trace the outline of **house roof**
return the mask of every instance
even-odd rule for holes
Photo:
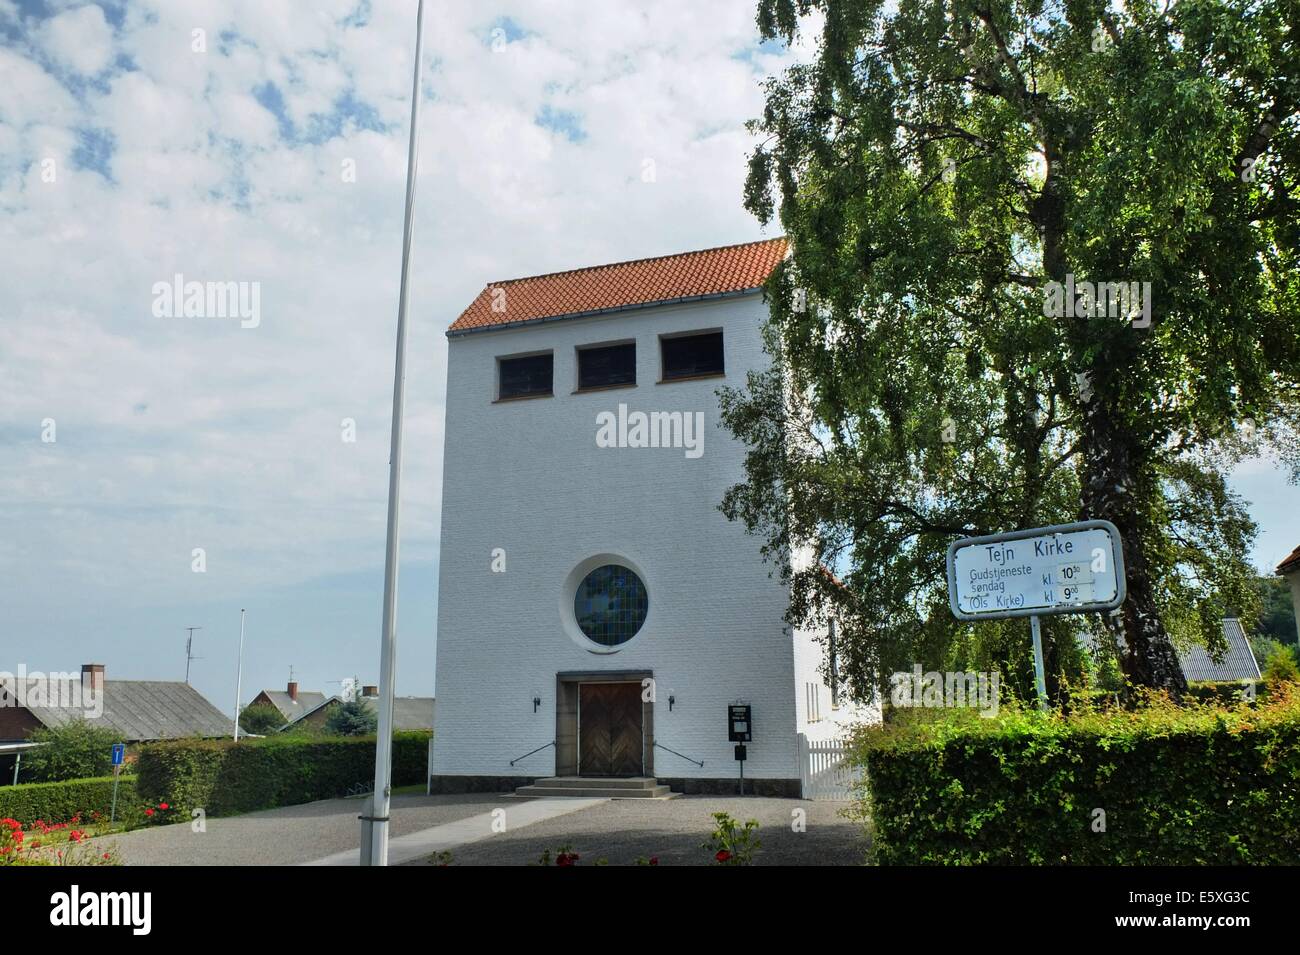
[[[435,702],[435,698],[407,697],[396,697],[394,701],[394,730],[433,730]],[[305,718],[315,711],[332,703],[342,703],[342,698],[336,695],[324,700],[316,707],[300,715],[294,722]],[[376,701],[372,698],[364,698],[362,702],[370,709],[374,709]]]
[[[281,713],[288,722],[292,722],[318,707],[329,699],[322,691],[298,691],[296,702],[286,690],[274,690],[264,689],[257,696],[265,696]]]
[[[1276,567],[1276,573],[1281,574],[1288,574],[1295,571],[1300,571],[1300,546],[1298,546]]]
[[[1247,638],[1239,620],[1235,618],[1225,618],[1222,622],[1223,633],[1227,642],[1227,649],[1221,662],[1216,663],[1204,647],[1196,646],[1177,652],[1186,679],[1190,682],[1212,682],[1257,681],[1262,677]]]
[[[104,680],[103,711],[98,718],[81,706],[26,706],[27,710],[46,727],[56,727],[84,717],[90,724],[114,730],[127,742],[187,737],[191,736],[218,737],[232,735],[234,722],[192,687],[182,682],[158,681]],[[28,678],[29,685],[36,681]]]
[[[713,298],[759,289],[787,253],[788,243],[784,237],[767,240],[489,283],[448,329],[448,336],[525,323],[570,318],[663,303]]]

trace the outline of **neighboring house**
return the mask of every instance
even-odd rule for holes
[[[295,722],[325,702],[329,698],[321,691],[300,691],[297,681],[289,681],[284,691],[264,689],[250,701],[249,706],[268,705],[275,707],[284,717],[286,724]]]
[[[1280,563],[1276,569],[1276,573],[1284,578],[1290,586],[1297,628],[1297,640],[1300,640],[1300,545],[1291,554]]]
[[[37,693],[35,684],[48,682],[28,675],[20,692],[15,679],[4,681],[0,694],[0,741],[19,741],[27,738],[38,728],[59,726],[78,719],[113,730],[123,742],[130,743],[195,736],[213,738],[233,735],[233,721],[188,684],[177,681],[106,680],[104,665],[88,664],[81,668],[81,680],[76,694],[54,694],[44,687]]]
[[[432,731],[434,723],[435,698],[407,697],[395,697],[393,718],[395,730],[425,730]],[[344,703],[342,697],[336,695],[330,697],[284,728],[288,729],[295,725],[309,725],[323,727],[331,712]],[[378,687],[366,684],[361,691],[361,702],[369,709],[376,712]]]
[[[654,777],[686,792],[735,792],[740,769],[729,733],[731,704],[751,706],[752,735],[743,769],[747,793],[800,795],[800,734],[817,739],[839,736],[860,712],[823,680],[825,656],[811,633],[791,633],[784,620],[790,593],[760,553],[760,541],[717,509],[728,488],[743,480],[746,448],[721,425],[717,390],[745,386],[747,374],[768,367],[760,332],[767,316],[761,286],[788,253],[784,238],[488,284],[450,327],[436,664],[438,700],[430,783],[431,791],[495,790],[547,776]]]
[[[1177,653],[1187,682],[1229,682],[1260,681],[1261,674],[1243,627],[1237,618],[1225,618],[1222,622],[1223,633],[1228,646],[1221,661],[1216,662],[1204,647],[1196,646]]]

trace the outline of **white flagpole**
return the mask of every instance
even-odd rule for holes
[[[396,611],[399,541],[400,490],[405,382],[406,336],[409,289],[409,263],[413,229],[413,213],[418,155],[418,128],[421,92],[424,0],[419,0],[409,143],[397,333],[392,423],[390,443],[390,472],[383,608],[383,631],[380,668],[380,691],[377,734],[374,790],[370,815],[369,859],[361,859],[362,864],[387,865],[388,849],[388,821],[391,793],[391,761],[396,643]]]
[[[242,657],[244,648],[245,626],[245,610],[241,608],[241,624],[237,673],[237,685],[234,728],[233,736],[236,743],[239,738],[240,701],[242,694]]]

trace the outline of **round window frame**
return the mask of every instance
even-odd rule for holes
[[[650,599],[650,589],[645,572],[636,562],[622,555],[613,553],[600,553],[587,558],[574,567],[565,578],[559,597],[560,617],[563,629],[577,645],[588,652],[605,655],[619,652],[639,642],[650,627],[655,617],[655,601]],[[640,627],[632,637],[622,643],[611,646],[598,643],[586,635],[578,624],[575,611],[575,602],[578,588],[591,572],[608,565],[624,567],[639,578],[647,596],[647,611]]]

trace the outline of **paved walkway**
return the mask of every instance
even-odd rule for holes
[[[94,840],[96,845],[114,846],[126,865],[300,865],[350,850],[355,855],[359,850],[359,816],[365,803],[363,799],[337,799],[206,820],[206,832],[194,833],[189,822],[137,830]],[[495,794],[447,796],[395,795],[392,801],[390,840],[485,813],[498,806],[507,805],[512,801]]]
[[[433,853],[465,846],[505,833],[592,807],[608,800],[596,798],[553,798],[549,799],[515,800],[501,799],[503,804],[486,813],[447,823],[404,836],[389,837],[389,865],[428,860]],[[353,848],[306,864],[330,866],[359,866],[359,849]]]
[[[781,799],[691,796],[671,800],[521,799],[501,794],[394,796],[390,824],[390,860],[393,864],[426,865],[434,852],[451,851],[453,865],[525,865],[535,863],[543,852],[571,845],[585,866],[603,858],[611,865],[634,864],[638,857],[658,856],[661,865],[705,865],[713,860],[701,846],[713,829],[712,812],[726,811],[739,820],[758,819],[761,848],[754,861],[760,865],[859,865],[865,856],[860,827],[839,815],[846,804]],[[187,822],[94,839],[96,846],[113,846],[127,865],[354,865],[358,860],[360,799],[336,799],[207,821],[206,832],[194,833]]]

